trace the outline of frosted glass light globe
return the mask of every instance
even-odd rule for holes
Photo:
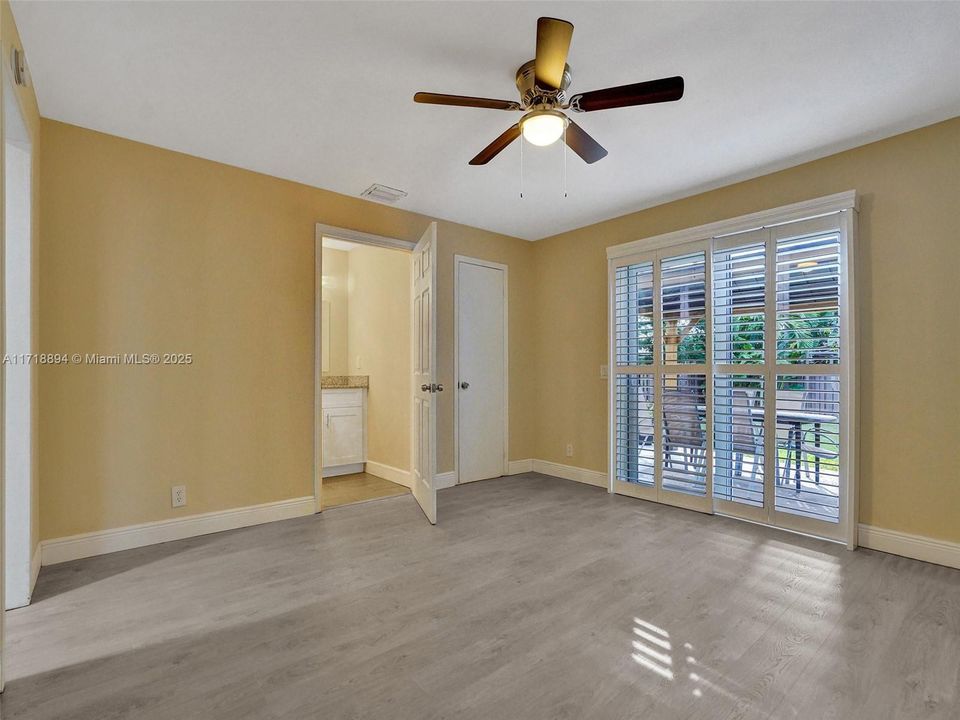
[[[567,123],[566,119],[562,114],[552,111],[544,111],[527,115],[521,122],[521,130],[524,138],[533,145],[542,146],[547,146],[557,141],[562,136]]]

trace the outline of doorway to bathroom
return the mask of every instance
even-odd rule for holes
[[[318,447],[317,510],[322,510],[410,494],[414,483],[412,442],[413,432],[413,365],[412,338],[413,294],[411,290],[415,244],[318,225],[317,248],[318,305],[317,310],[318,365],[317,442]]]

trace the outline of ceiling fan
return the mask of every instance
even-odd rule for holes
[[[471,165],[485,165],[521,135],[533,145],[548,146],[563,137],[567,145],[587,163],[593,163],[608,155],[607,150],[562,111],[586,112],[680,100],[684,90],[683,78],[678,76],[575,94],[568,99],[567,92],[572,76],[566,61],[573,31],[573,24],[560,19],[541,17],[537,23],[536,58],[521,65],[516,74],[516,84],[521,97],[519,102],[466,96],[419,92],[414,95],[414,102],[422,103],[526,112],[521,119],[470,160]]]

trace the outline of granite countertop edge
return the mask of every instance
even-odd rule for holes
[[[321,376],[321,389],[367,389],[369,386],[369,376],[361,375],[344,375],[332,376]]]

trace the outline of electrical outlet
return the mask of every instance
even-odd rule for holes
[[[182,507],[186,505],[186,485],[180,485],[171,487],[171,497],[172,507]]]
[[[608,378],[608,366],[606,365],[601,365],[600,368],[600,378],[604,379]]]
[[[574,453],[574,447],[572,443],[566,445],[566,457],[573,457]]]

